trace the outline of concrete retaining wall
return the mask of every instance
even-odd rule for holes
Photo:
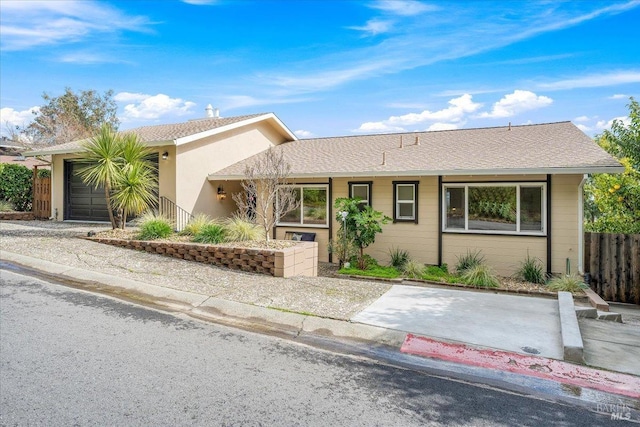
[[[277,277],[308,276],[317,276],[318,254],[318,242],[298,242],[292,247],[275,250],[255,249],[192,243],[164,242],[129,240],[91,237],[90,240],[121,247],[153,253],[191,261],[206,263],[238,270],[269,275]]]

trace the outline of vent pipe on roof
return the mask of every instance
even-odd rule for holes
[[[382,156],[382,165],[386,165],[386,153],[387,152],[383,151]]]
[[[403,137],[404,136],[400,135],[400,148],[403,148]]]
[[[419,138],[420,137],[416,135],[415,140],[415,145],[420,145]]]
[[[214,117],[214,115],[213,108],[211,104],[208,104],[206,108],[205,107],[206,117],[210,118]]]
[[[508,122],[508,130],[511,131],[511,122]]]
[[[216,108],[214,110],[214,116],[215,118],[219,118],[220,116],[219,110],[220,109]]]

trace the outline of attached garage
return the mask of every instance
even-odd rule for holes
[[[87,164],[75,161],[64,161],[65,187],[65,199],[64,220],[70,220],[93,221],[109,221],[109,216],[103,187],[96,188],[85,184],[76,172]]]

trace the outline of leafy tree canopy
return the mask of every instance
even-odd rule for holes
[[[32,122],[20,131],[28,137],[32,142],[41,144],[56,145],[76,140],[88,138],[98,133],[104,123],[116,130],[120,122],[116,116],[117,106],[113,98],[113,91],[109,90],[102,95],[94,90],[81,91],[77,93],[67,87],[64,94],[56,97],[43,92],[42,96],[45,103],[38,111],[34,111],[35,118]]]
[[[614,120],[610,130],[605,130],[602,134],[597,136],[596,140],[600,146],[619,160],[625,168],[624,174],[596,174],[590,177],[585,186],[585,216],[587,220],[585,227],[588,231],[616,233],[640,233],[640,105],[632,96],[628,105],[629,111],[629,119],[628,124],[621,120]]]

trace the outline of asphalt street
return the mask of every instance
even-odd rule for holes
[[[202,322],[52,283],[0,269],[0,425],[65,425],[256,425],[353,426],[472,425],[476,426],[549,425],[568,426],[621,425],[608,416],[594,413],[585,409],[495,390],[484,386],[440,378],[358,357],[352,357],[313,348],[281,339]]]

